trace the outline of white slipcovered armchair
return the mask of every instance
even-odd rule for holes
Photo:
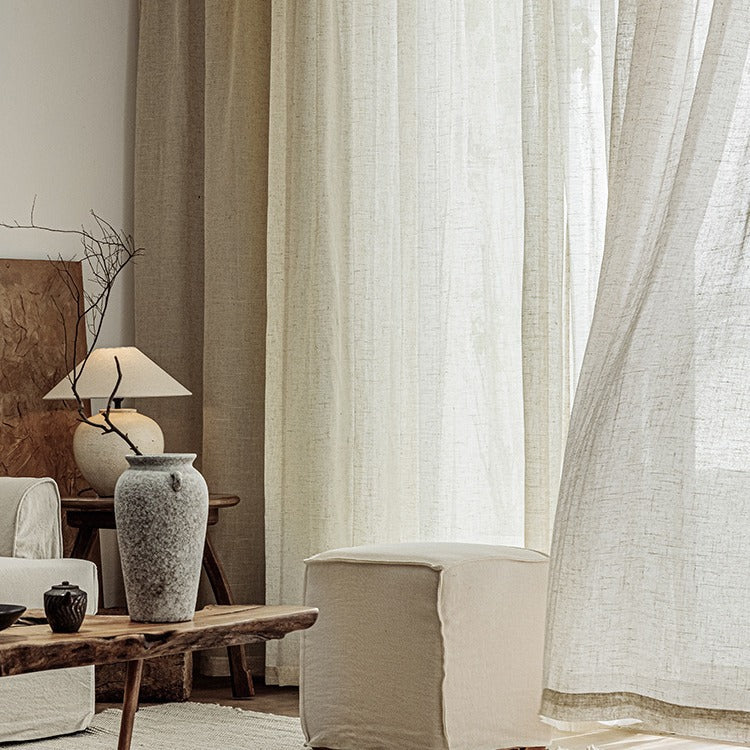
[[[30,608],[43,608],[43,594],[52,585],[65,580],[78,584],[88,595],[88,613],[94,613],[97,608],[98,589],[96,567],[88,561],[61,558],[60,496],[56,483],[51,479],[9,478],[0,476],[0,603],[20,604]],[[0,742],[27,740],[75,732],[86,728],[94,715],[94,679],[93,666],[0,678]]]

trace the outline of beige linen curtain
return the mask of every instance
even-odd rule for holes
[[[523,118],[524,230],[522,251],[524,260],[521,350],[523,359],[525,492],[524,496],[525,546],[547,552],[549,548],[570,411],[594,308],[603,243],[607,201],[607,161],[617,0],[571,0],[562,3],[549,0],[524,0],[523,9],[521,100]]]
[[[266,572],[268,603],[301,601],[304,558],[324,549],[387,540],[451,540],[548,547],[571,398],[593,307],[605,216],[608,98],[601,81],[611,79],[612,53],[599,3],[567,3],[480,0],[317,2],[273,1],[270,111],[266,443]],[[289,684],[297,680],[297,641],[292,637],[268,646],[266,679]]]
[[[210,529],[237,602],[264,601],[263,494],[266,203],[268,107],[269,9],[264,1],[206,2],[195,0],[144,0],[140,5],[137,94],[135,204],[135,237],[146,251],[135,267],[136,345],[192,390],[194,396],[180,399],[153,399],[139,405],[163,427],[167,450],[196,452],[211,492],[239,494],[241,505],[223,512],[218,525]]]
[[[630,0],[620,3],[611,156],[610,203],[600,290],[570,429],[552,557],[543,713],[565,729],[590,720],[636,720],[642,728],[746,743],[750,742],[750,536],[747,529],[750,516],[750,390],[749,386],[750,252],[747,227],[750,201],[750,4],[747,0]]]

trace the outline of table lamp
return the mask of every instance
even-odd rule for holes
[[[117,428],[126,433],[143,454],[163,453],[164,447],[163,433],[155,421],[132,408],[120,408],[123,398],[192,395],[188,390],[135,347],[96,348],[90,354],[77,385],[78,394],[82,399],[99,398],[108,399],[117,381],[116,356],[120,365],[122,379],[110,412],[110,420]],[[73,450],[76,463],[84,478],[100,496],[112,496],[117,479],[128,467],[125,456],[133,453],[128,445],[115,433],[103,434],[101,430],[85,423],[79,423],[73,438]],[[45,400],[74,398],[70,384],[71,372],[44,396]],[[91,421],[104,425],[104,408],[96,415],[92,415]]]

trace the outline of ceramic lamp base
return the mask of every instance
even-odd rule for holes
[[[115,433],[103,434],[101,430],[85,423],[80,423],[73,436],[73,449],[76,463],[83,476],[99,496],[113,496],[116,483],[121,474],[129,467],[125,457],[133,453],[127,444]],[[158,454],[164,451],[164,441],[161,429],[155,421],[133,409],[110,409],[110,420],[118,429],[127,434],[143,454]],[[91,421],[105,425],[103,409],[96,415],[92,415]]]

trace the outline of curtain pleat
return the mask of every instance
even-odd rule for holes
[[[213,537],[237,601],[255,603],[264,602],[264,496],[263,483],[266,305],[266,244],[269,44],[266,2],[206,2],[205,70],[204,267],[203,405],[202,467],[210,487],[222,492],[230,489],[241,497],[242,504],[224,513]]]
[[[134,237],[145,253],[135,264],[134,304],[136,345],[192,391],[192,398],[151,399],[138,405],[141,410],[155,418],[162,428],[170,451],[199,452],[202,441],[203,358],[204,310],[202,302],[204,269],[203,152],[204,126],[203,118],[204,36],[202,0],[190,0],[186,3],[141,2],[137,72],[134,201]],[[201,304],[186,304],[187,300],[201,300]]]
[[[559,78],[565,74],[557,66],[552,5],[543,1],[526,3],[524,16],[522,66],[524,93],[522,114],[524,189],[524,260],[522,317],[525,461],[525,545],[546,551],[551,537],[555,508],[551,500],[557,490],[570,408],[572,385],[567,361],[570,349],[570,333],[566,279],[569,273],[565,208],[565,190],[559,94]]]
[[[264,601],[263,481],[265,360],[266,238],[268,115],[269,8],[264,1],[166,2],[141,2],[137,92],[135,237],[146,252],[136,265],[136,344],[193,391],[192,398],[151,400],[140,405],[163,426],[167,450],[196,452],[211,492],[239,494],[241,505],[224,511],[210,532],[237,602]],[[223,665],[206,664],[209,671],[223,670]]]
[[[570,410],[593,313],[604,234],[607,199],[607,146],[611,92],[606,83],[611,79],[615,19],[607,5],[595,0],[552,3],[547,0],[526,0],[524,10],[522,90],[524,195],[524,261],[522,335],[525,438],[525,546],[545,551],[549,550]]]

